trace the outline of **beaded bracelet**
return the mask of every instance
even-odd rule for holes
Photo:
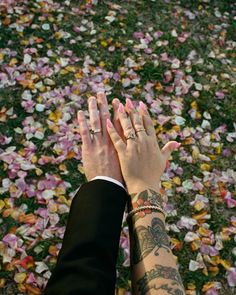
[[[142,211],[146,209],[150,209],[158,211],[162,213],[163,213],[163,214],[166,220],[166,212],[159,206],[150,205],[148,206],[141,206],[132,210],[132,212],[131,210],[127,216],[127,220],[136,213],[140,211]]]

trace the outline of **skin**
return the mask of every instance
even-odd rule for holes
[[[162,207],[163,202],[162,197],[159,193],[159,188],[160,178],[164,171],[169,157],[172,151],[180,146],[176,141],[168,142],[161,150],[158,146],[154,125],[147,110],[141,103],[138,113],[134,108],[130,100],[126,100],[125,109],[118,99],[113,100],[114,115],[113,124],[110,120],[110,116],[107,101],[104,94],[98,93],[96,102],[96,98],[89,98],[89,107],[90,121],[92,129],[102,128],[102,132],[95,135],[92,140],[83,111],[78,111],[78,119],[80,127],[80,132],[82,140],[82,157],[85,173],[88,180],[98,175],[103,175],[112,177],[125,184],[130,197],[128,204],[129,211],[143,205],[154,205]],[[140,212],[133,214],[129,220],[129,224],[131,252],[131,258],[132,290],[134,295],[162,295],[166,294],[181,295],[185,294],[178,268],[170,247],[170,241],[165,229],[165,219],[163,213],[157,210],[153,210],[145,209]],[[136,133],[136,139],[126,139],[127,135],[133,130],[145,129]],[[97,103],[99,107],[99,115],[98,112]]]
[[[113,145],[106,129],[106,119],[111,118],[106,97],[104,93],[98,92],[97,97],[91,96],[88,100],[88,106],[90,118],[90,124],[92,129],[101,129],[102,133],[96,133],[93,137],[90,133],[85,115],[83,111],[78,111],[77,116],[78,121],[80,129],[79,129],[82,141],[82,159],[85,175],[88,181],[95,177],[99,175],[111,177],[119,181],[124,185],[124,180],[121,171],[118,156],[116,151]],[[117,111],[119,103],[119,99],[114,99],[113,102],[114,113],[113,122],[116,129],[122,137],[122,130],[119,121]]]
[[[88,181],[96,176],[101,175],[111,177],[119,181],[127,187],[129,194],[137,190],[149,187],[159,190],[158,184],[161,175],[164,171],[169,157],[171,153],[177,146],[175,141],[170,141],[160,150],[156,140],[155,128],[147,110],[139,109],[139,111],[131,108],[128,99],[125,106],[126,113],[122,113],[118,111],[119,105],[119,99],[115,98],[112,102],[114,113],[112,121],[114,128],[107,128],[107,119],[111,119],[107,99],[105,93],[99,92],[96,97],[91,95],[88,100],[88,107],[90,119],[90,124],[92,129],[101,129],[102,133],[96,133],[93,137],[90,133],[88,124],[85,115],[83,111],[78,111],[77,116],[82,143],[82,159],[85,175]],[[125,137],[130,129],[133,129],[132,125],[139,127],[143,127],[147,131],[137,132],[136,144],[133,140],[126,140]]]

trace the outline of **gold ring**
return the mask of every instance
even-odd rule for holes
[[[101,132],[101,129],[94,129],[96,130],[91,129],[90,132],[92,134],[98,133]]]
[[[143,128],[138,128],[140,129],[136,130],[136,134],[137,133],[141,131],[147,131]]]
[[[126,140],[131,139],[135,140],[136,138],[135,131],[130,131],[127,137],[125,135]]]

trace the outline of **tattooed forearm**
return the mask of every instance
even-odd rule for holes
[[[149,271],[145,272],[145,274],[142,278],[137,281],[138,291],[140,291],[141,295],[145,295],[151,288],[157,289],[156,284],[156,282],[150,283],[152,280],[163,279],[167,279],[172,281],[171,286],[178,285],[183,289],[184,289],[181,279],[181,278],[178,272],[175,268],[156,264],[154,268]],[[174,289],[179,290],[177,293],[168,293],[171,294],[181,295],[185,293],[179,293],[182,289],[172,288],[169,287],[169,291],[167,290],[169,292],[170,292],[170,289]],[[162,286],[158,287],[159,289],[164,288],[162,287],[166,285],[160,285]],[[168,283],[167,287],[167,289],[169,285]]]
[[[159,206],[162,208],[163,208],[164,201],[163,203],[163,197],[155,191],[151,189],[148,189],[136,194],[131,194],[131,201],[132,202],[128,203],[128,210],[131,211],[131,210],[139,207],[144,206],[152,205]],[[133,216],[133,220],[136,221],[140,218],[146,216],[146,214],[149,214],[153,212],[152,210],[148,209],[145,210],[137,213]]]
[[[164,223],[161,219],[157,218],[153,218],[150,226],[144,227],[146,226],[138,226],[135,230],[134,228],[133,239],[133,263],[136,264],[138,263],[146,257],[149,253],[153,251],[156,246],[157,248],[154,254],[157,256],[159,255],[158,252],[160,248],[163,248],[167,250],[167,252],[170,252],[170,241],[168,236],[166,232]]]
[[[157,290],[164,290],[168,293],[166,294],[175,295],[184,295],[184,294],[183,290],[182,290],[178,288],[168,286],[168,284],[165,284],[161,285],[161,286],[157,288],[155,285],[154,289]]]
[[[132,204],[135,207],[142,205],[145,203],[145,205],[163,205],[163,200],[162,196],[155,191],[151,189],[148,189],[136,194],[131,194]]]

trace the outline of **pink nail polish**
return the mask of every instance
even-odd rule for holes
[[[122,103],[120,103],[119,106],[118,111],[122,113],[125,113],[125,111],[124,107]]]
[[[126,100],[126,102],[127,104],[130,109],[134,109],[134,106],[132,102],[128,97]]]
[[[107,118],[106,123],[108,128],[112,128],[113,126],[112,121],[111,123],[110,119]]]
[[[179,148],[181,145],[181,143],[176,142],[175,145],[175,149]]]
[[[139,101],[139,105],[142,110],[146,111],[146,109],[147,109],[145,104],[141,101]]]

